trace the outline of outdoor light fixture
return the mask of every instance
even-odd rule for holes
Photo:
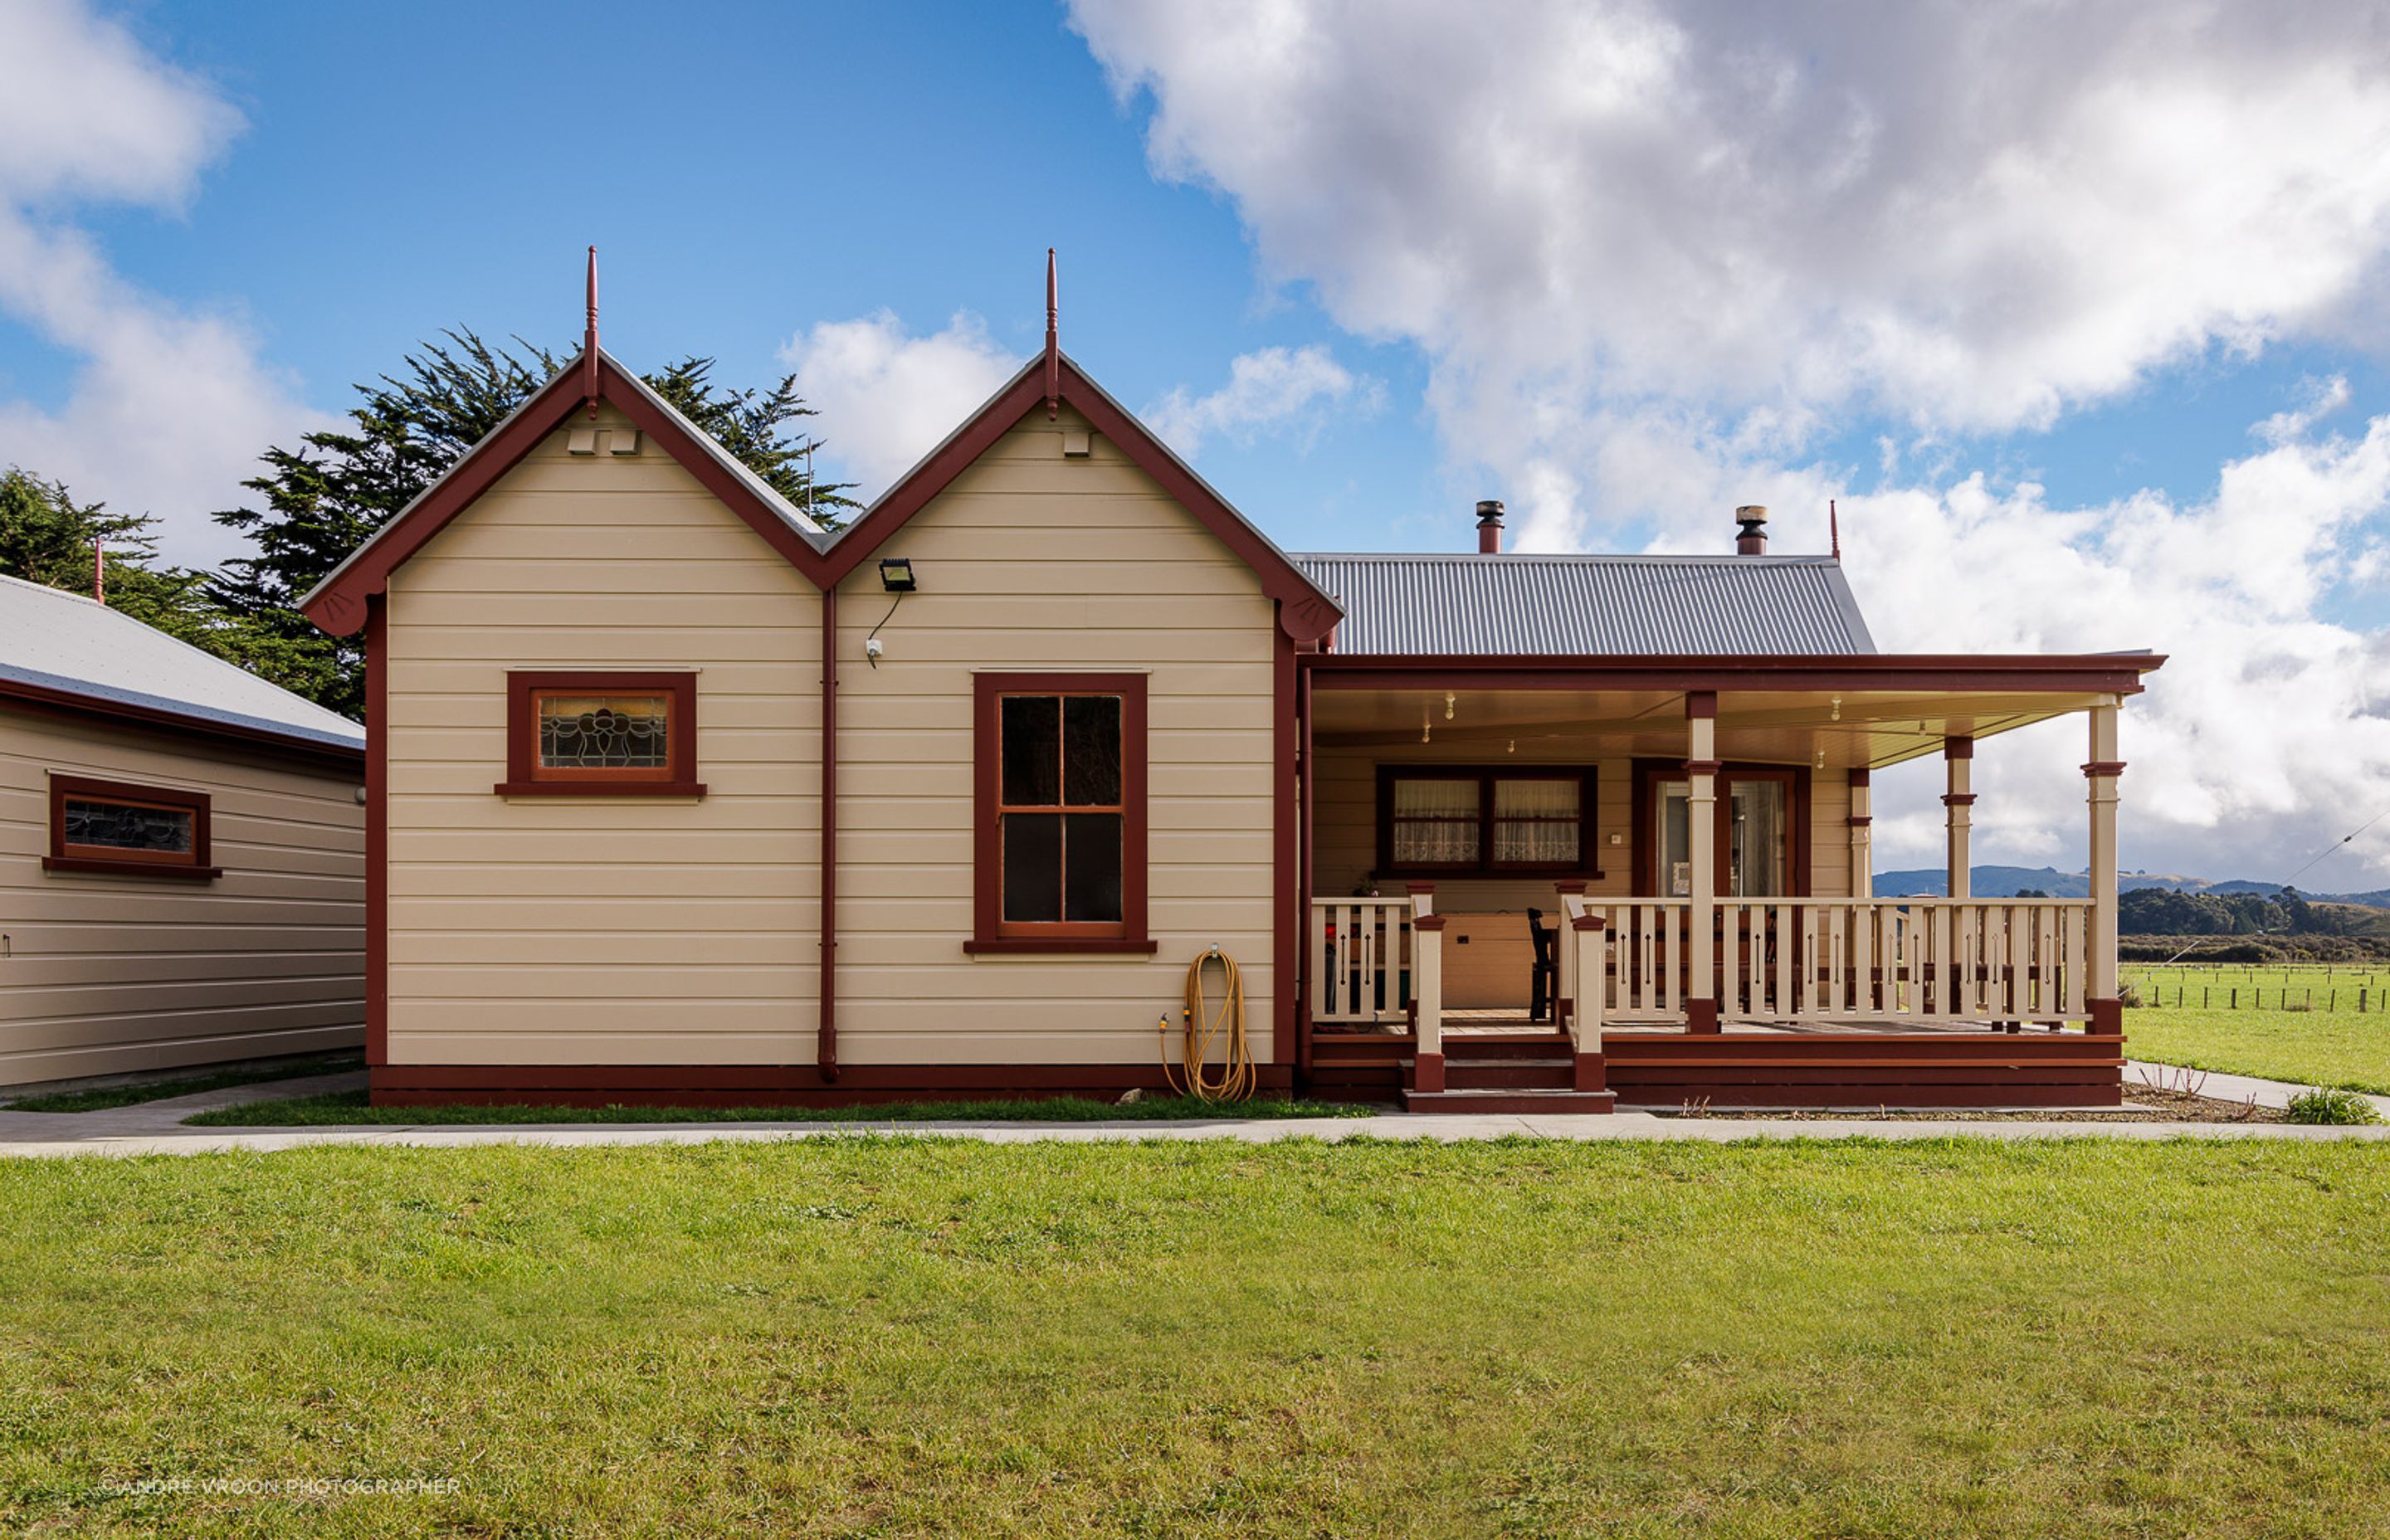
[[[1842,714],[1842,698],[1837,695],[1831,698],[1830,721],[1840,722]]]
[[[1457,694],[1448,691],[1446,698],[1446,719],[1449,721],[1455,718],[1457,704]]]
[[[917,583],[909,558],[883,558],[878,564],[884,591],[899,595],[917,591]]]

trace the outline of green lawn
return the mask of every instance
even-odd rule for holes
[[[2127,964],[2121,969],[2124,981],[2158,1004],[2127,1011],[2125,1024],[2131,1056],[2203,1069],[2390,1095],[2390,1010],[2385,1010],[2390,968],[2154,969]],[[2291,1004],[2314,1003],[2311,1010],[2281,1008],[2286,996]],[[2366,1010],[2356,1008],[2363,988]]]
[[[1071,1097],[1002,1100],[911,1102],[839,1107],[640,1107],[614,1105],[594,1108],[519,1104],[373,1107],[360,1091],[251,1102],[195,1114],[182,1121],[190,1125],[236,1127],[359,1124],[629,1123],[676,1122],[910,1122],[945,1120],[974,1122],[1083,1122],[1364,1117],[1376,1115],[1369,1106],[1309,1100],[1257,1099],[1236,1103],[1206,1102],[1191,1097],[1149,1096],[1128,1104]]]
[[[2350,1144],[1316,1145],[996,1146],[861,1137],[777,1145],[576,1150],[329,1149],[196,1158],[19,1161],[0,1174],[0,1532],[90,1534],[1659,1535],[2380,1535],[2390,1520],[2390,1148]],[[110,1482],[453,1479],[454,1492],[414,1495],[127,1495]]]

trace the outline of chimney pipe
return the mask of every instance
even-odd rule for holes
[[[1500,554],[1505,506],[1497,500],[1481,500],[1476,506],[1480,555]]]
[[[1734,512],[1739,530],[1736,544],[1736,554],[1745,556],[1763,556],[1767,550],[1767,536],[1765,528],[1767,519],[1767,509],[1763,506],[1741,506]]]

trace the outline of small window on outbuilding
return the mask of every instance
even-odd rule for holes
[[[58,774],[50,776],[49,851],[44,861],[45,869],[204,880],[222,874],[211,862],[211,799],[208,793]]]
[[[691,673],[526,672],[508,674],[508,778],[495,789],[505,795],[702,795],[705,788],[696,780],[696,676]]]

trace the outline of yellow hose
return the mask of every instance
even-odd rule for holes
[[[1258,1077],[1248,1043],[1240,971],[1235,960],[1215,946],[1196,957],[1188,970],[1184,1006],[1182,1053],[1176,1074],[1168,1058],[1168,1028],[1166,1016],[1157,1023],[1165,1079],[1174,1091],[1210,1103],[1248,1099],[1257,1087]],[[1223,995],[1217,1010],[1207,1009],[1204,982],[1205,964],[1217,960],[1224,978]],[[1224,1043],[1223,1059],[1215,1078],[1207,1078],[1214,1044]]]

